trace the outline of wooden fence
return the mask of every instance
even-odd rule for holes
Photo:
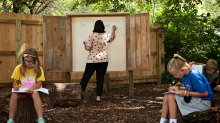
[[[43,62],[43,42],[42,38],[43,34],[43,16],[37,15],[26,15],[22,14],[6,13],[1,13],[0,16],[0,68],[1,72],[0,77],[0,83],[7,83],[12,81],[10,78],[11,74],[17,63],[19,63],[18,59],[21,52],[26,48],[32,47],[37,49],[38,52],[40,57],[41,62]]]
[[[71,49],[72,44],[71,27],[71,18],[75,15],[69,16],[54,16],[56,17],[37,15],[29,15],[9,13],[1,13],[0,16],[0,70],[2,71],[0,75],[0,85],[5,83],[9,83],[13,80],[9,79],[14,68],[18,62],[19,54],[26,48],[32,47],[37,49],[39,54],[42,65],[45,70],[46,80],[49,82],[79,82],[82,76],[82,72],[78,72],[72,71],[71,67],[72,63],[68,59],[74,60]],[[133,70],[133,78],[135,83],[150,82],[160,82],[161,76],[164,70],[164,65],[163,61],[164,53],[164,36],[163,31],[159,25],[149,25],[149,18],[148,14],[140,14],[138,15],[126,15],[127,20],[130,22],[127,26],[129,27],[131,35],[127,38],[132,43],[136,42],[136,40],[141,40],[138,45],[148,51],[144,52],[138,49],[135,50],[136,54],[140,53],[141,57],[147,58],[147,61],[141,61],[146,69],[144,70],[135,70],[134,64],[129,67]],[[129,79],[129,71],[110,71],[107,75],[110,81],[116,83],[127,83]],[[134,57],[133,59],[137,59],[134,56],[129,55],[126,57]],[[132,50],[132,44],[129,45],[131,49],[128,52]],[[91,81],[94,81],[95,77],[94,75]],[[139,62],[136,60],[134,60],[134,62]],[[135,30],[130,28],[135,28],[136,32]],[[139,63],[134,63],[137,65]]]

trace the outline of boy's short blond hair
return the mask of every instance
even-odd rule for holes
[[[174,54],[174,57],[168,62],[167,67],[168,71],[172,71],[174,69],[179,70],[186,65],[187,62],[186,59],[185,59],[181,56],[177,54]]]

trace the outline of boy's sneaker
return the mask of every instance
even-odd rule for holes
[[[41,117],[37,119],[37,122],[40,123],[45,123],[44,119]]]
[[[11,119],[10,119],[6,122],[9,123],[16,123]]]

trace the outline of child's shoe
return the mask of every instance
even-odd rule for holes
[[[44,119],[41,117],[40,116],[37,120],[38,123],[45,123]]]
[[[16,123],[11,119],[10,119],[6,122],[9,123]]]

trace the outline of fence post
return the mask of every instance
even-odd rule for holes
[[[134,89],[133,78],[133,71],[128,71],[129,73],[129,96],[133,97],[134,96],[133,87]]]
[[[21,50],[20,52],[21,47],[21,43],[22,43],[21,39],[22,35],[21,37],[22,33],[21,22],[21,19],[16,19],[16,64],[19,64],[21,62],[19,60],[20,56],[21,52],[20,54]]]

